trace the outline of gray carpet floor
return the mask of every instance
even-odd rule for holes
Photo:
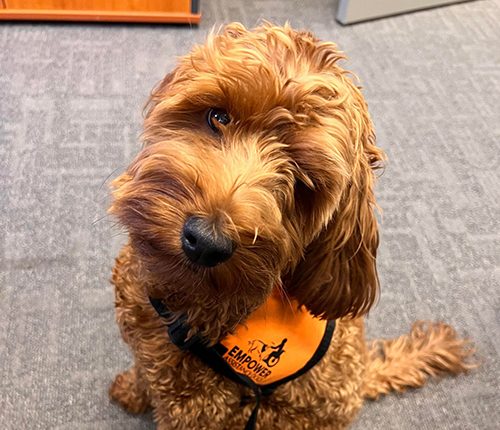
[[[379,266],[382,288],[381,301],[367,319],[369,337],[393,337],[407,331],[415,319],[446,320],[475,341],[482,366],[468,376],[433,381],[425,388],[367,403],[353,429],[500,429],[499,369],[499,337],[500,101],[500,1],[477,1],[346,27],[335,23],[335,1],[259,1],[227,0],[202,3],[204,17],[200,27],[48,24],[0,24],[0,429],[153,429],[151,416],[131,417],[107,400],[107,388],[115,373],[128,365],[131,360],[114,323],[112,290],[108,282],[113,259],[125,237],[105,215],[109,178],[121,171],[137,150],[141,123],[141,109],[152,86],[194,42],[202,41],[212,25],[237,20],[251,26],[263,18],[311,29],[322,38],[335,41],[350,55],[348,66],[361,77],[378,133],[378,141],[391,159],[376,189],[383,212]]]

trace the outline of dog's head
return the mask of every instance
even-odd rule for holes
[[[373,303],[377,289],[375,258],[377,243],[377,225],[374,217],[373,170],[383,158],[381,151],[375,147],[372,126],[362,94],[338,63],[343,57],[334,44],[320,42],[309,33],[268,25],[249,31],[239,24],[232,24],[181,59],[175,69],[154,90],[146,110],[144,147],[125,173],[115,181],[111,211],[129,231],[132,246],[164,295],[175,308],[202,306],[214,297],[221,301],[236,297],[243,313],[263,302],[274,286],[280,286],[317,316],[332,318],[363,313]]]

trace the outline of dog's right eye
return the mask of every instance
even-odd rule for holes
[[[231,120],[229,114],[224,109],[214,108],[210,108],[207,113],[207,122],[210,127],[214,132],[219,133],[220,131],[220,126],[224,126],[228,124]]]

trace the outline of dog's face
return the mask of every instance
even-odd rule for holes
[[[232,24],[180,60],[176,68],[154,91],[147,108],[143,149],[124,174],[114,182],[114,200],[111,210],[128,229],[132,244],[146,267],[171,301],[187,307],[186,297],[200,305],[205,297],[237,297],[260,304],[275,286],[281,286],[316,314],[330,318],[348,314],[354,315],[367,309],[373,301],[377,284],[375,271],[376,225],[372,211],[372,168],[383,156],[374,145],[371,125],[362,96],[336,61],[343,58],[333,44],[320,42],[308,33],[299,33],[288,27],[263,26],[251,32],[238,24]]]

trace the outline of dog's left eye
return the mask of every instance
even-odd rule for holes
[[[217,108],[211,108],[207,113],[207,120],[209,127],[215,132],[220,132],[220,125],[224,126],[228,124],[231,120],[230,116],[225,110]]]

